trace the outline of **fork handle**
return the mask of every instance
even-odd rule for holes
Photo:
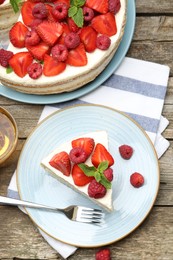
[[[2,196],[0,196],[0,204],[5,205],[18,206],[22,206],[26,207],[35,208],[54,210],[59,210],[56,208],[54,208],[40,204],[30,202],[17,199],[10,198]]]

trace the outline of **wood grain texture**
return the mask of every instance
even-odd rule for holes
[[[113,260],[172,260],[173,258],[173,167],[173,0],[167,0],[161,1],[155,0],[136,0],[136,7],[137,13],[136,26],[132,43],[126,56],[164,64],[170,67],[170,76],[163,110],[163,114],[169,121],[169,125],[162,135],[170,141],[170,147],[165,153],[159,161],[160,165],[160,187],[157,199],[154,207],[149,215],[139,228],[122,240],[112,244],[109,247],[111,251]],[[0,206],[0,259],[6,260],[29,259],[44,259],[59,260],[63,258],[47,244],[27,215],[21,212],[18,208]],[[33,105],[25,104],[0,96],[0,105],[9,110],[15,118],[19,129],[19,138],[17,148],[10,160],[0,167],[0,195],[6,195],[7,188],[12,175],[16,168],[19,156],[26,139],[37,124],[37,122],[43,108],[43,105]],[[93,260],[97,248],[84,249],[80,248],[68,260]]]

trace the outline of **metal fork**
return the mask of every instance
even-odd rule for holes
[[[85,207],[80,206],[72,205],[63,209],[58,208],[54,208],[49,206],[44,205],[21,200],[17,199],[10,198],[2,196],[0,196],[0,204],[2,205],[21,206],[32,208],[42,209],[45,210],[49,210],[64,213],[68,219],[69,218],[70,220],[87,223],[100,224],[104,222],[104,214],[102,210]]]

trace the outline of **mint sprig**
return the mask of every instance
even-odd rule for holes
[[[17,13],[19,10],[19,2],[20,4],[21,0],[10,0],[10,3],[15,13]]]
[[[85,175],[89,177],[93,177],[95,178],[97,182],[99,182],[107,189],[111,189],[111,183],[112,182],[108,181],[103,172],[108,168],[109,163],[108,161],[104,161],[100,163],[97,168],[93,166],[89,166],[83,163],[78,164],[78,165],[82,171],[83,171]]]
[[[85,3],[85,0],[70,0],[70,8],[68,10],[68,16],[72,18],[75,23],[78,27],[82,28],[84,23],[84,19],[82,7]]]

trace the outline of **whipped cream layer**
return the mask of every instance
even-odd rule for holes
[[[122,27],[124,31],[124,23],[126,15],[126,0],[121,0],[121,7],[118,13],[115,15],[117,27],[117,33],[111,37],[111,44],[108,50],[105,51],[97,49],[91,53],[86,52],[88,61],[87,65],[79,67],[67,65],[65,70],[63,72],[56,76],[47,77],[43,75],[35,80],[30,78],[28,74],[22,78],[19,77],[13,72],[9,74],[6,73],[6,68],[0,67],[0,79],[4,85],[11,87],[15,85],[21,85],[24,89],[26,86],[25,92],[27,92],[27,87],[31,88],[31,94],[34,87],[39,88],[45,88],[45,93],[42,90],[42,94],[50,94],[46,92],[46,87],[51,85],[55,86],[56,85],[60,85],[59,93],[66,91],[65,87],[69,84],[73,85],[76,83],[76,87],[86,83],[93,80],[93,77],[95,77],[103,70],[110,60],[119,44],[122,37]],[[15,53],[28,50],[24,48],[15,48],[10,42],[8,49],[9,50]],[[70,86],[67,86],[67,91],[73,90],[73,87],[71,90]],[[20,14],[19,20],[22,21],[22,17]],[[16,89],[20,91],[20,87]],[[39,94],[38,92],[33,94]]]
[[[88,184],[82,187],[76,186],[71,175],[70,176],[66,176],[64,175],[59,171],[50,165],[49,162],[54,155],[65,150],[68,154],[72,148],[71,143],[72,139],[68,142],[64,143],[58,147],[58,148],[53,151],[45,158],[41,161],[41,165],[54,177],[68,186],[86,196],[99,205],[109,211],[113,211],[112,200],[112,189],[108,189],[106,194],[103,198],[97,199],[90,198],[87,191],[88,189]],[[97,132],[92,132],[81,136],[79,137],[73,138],[73,140],[82,137],[89,137],[94,139],[95,143],[95,144],[100,143],[104,145],[107,150],[108,150],[108,139],[107,132],[105,131],[95,131]],[[86,164],[90,166],[92,165],[91,161],[91,157],[89,157],[85,163]]]

